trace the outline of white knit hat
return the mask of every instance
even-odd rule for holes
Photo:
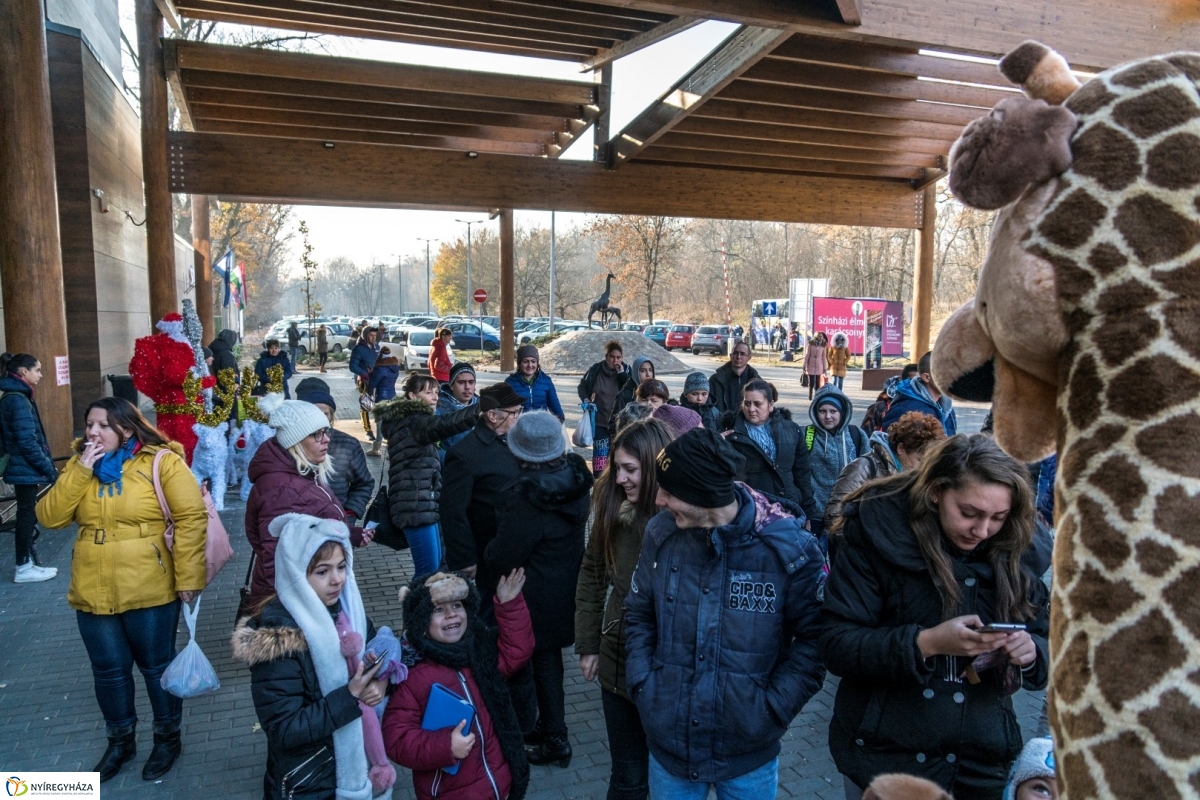
[[[1021,753],[1013,764],[1003,795],[1003,800],[1015,800],[1017,790],[1021,784],[1034,778],[1055,778],[1056,766],[1052,739],[1048,736],[1031,739],[1025,744]]]
[[[276,431],[276,440],[286,449],[298,444],[306,437],[329,426],[329,421],[325,414],[312,403],[293,400],[284,400],[281,393],[272,393],[259,400],[259,409],[269,417],[269,426]]]

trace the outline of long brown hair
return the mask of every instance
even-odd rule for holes
[[[118,448],[125,445],[129,437],[124,434],[127,430],[143,446],[166,446],[170,439],[150,423],[133,404],[123,398],[113,397],[104,397],[94,401],[86,408],[84,418],[86,419],[91,410],[100,409],[106,411],[108,424],[118,435],[120,442]],[[82,453],[85,439],[81,439],[76,446],[76,451]]]
[[[948,619],[958,615],[960,596],[933,495],[972,483],[1001,485],[1010,489],[1012,500],[1009,514],[999,531],[986,541],[986,556],[993,569],[996,591],[996,616],[1001,621],[1018,621],[1030,618],[1034,611],[1028,600],[1030,578],[1021,566],[1021,556],[1031,543],[1035,527],[1033,496],[1026,466],[1004,453],[989,436],[960,434],[928,445],[926,453],[918,469],[867,483],[846,498],[847,503],[857,500],[869,491],[874,494],[907,493],[909,503],[909,525],[916,537],[925,561],[942,597],[944,616]]]
[[[610,444],[610,456],[606,468],[596,482],[592,497],[594,514],[591,536],[597,537],[607,570],[614,562],[614,533],[620,524],[619,514],[626,499],[624,490],[616,483],[617,466],[615,456],[618,450],[623,450],[639,461],[641,480],[635,511],[635,527],[640,531],[656,513],[657,478],[655,468],[655,458],[674,438],[669,428],[657,419],[647,418],[631,424],[619,431]]]

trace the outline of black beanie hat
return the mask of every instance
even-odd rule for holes
[[[470,372],[472,376],[476,375],[473,365],[468,362],[463,361],[459,361],[452,365],[449,371],[449,384],[453,384],[458,375],[465,371]]]
[[[659,453],[656,459],[656,474],[659,485],[671,494],[689,504],[702,508],[721,508],[735,501],[733,483],[745,464],[744,458],[720,435],[707,429],[697,428],[674,440]]]
[[[507,382],[501,382],[487,387],[479,392],[481,398],[486,397],[495,401],[495,408],[503,409],[524,405],[525,401]]]

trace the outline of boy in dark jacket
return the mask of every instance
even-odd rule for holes
[[[702,423],[705,428],[714,432],[719,432],[721,413],[711,399],[709,378],[703,373],[698,371],[689,374],[686,378],[684,388],[679,401],[680,405],[697,413],[701,418]]]
[[[283,371],[283,391],[285,399],[291,399],[290,390],[288,382],[294,373],[293,365],[286,354],[281,351],[279,339],[269,339],[264,342],[264,349],[255,363],[254,371],[259,380],[254,392],[258,395],[265,395],[267,386],[269,382],[269,369],[278,365]]]
[[[820,688],[825,674],[817,651],[819,616],[825,577],[824,558],[814,537],[802,529],[798,509],[785,501],[773,500],[733,481],[743,460],[719,435],[699,428],[670,443],[656,459],[659,500],[667,509],[649,522],[626,606],[627,638],[626,684],[641,716],[651,754],[649,777],[652,798],[693,792],[696,784],[717,784],[718,797],[726,791],[767,800],[775,798],[781,738],[794,717]]]
[[[931,372],[931,352],[926,352],[918,362],[919,374],[911,379],[902,381],[897,388],[896,394],[883,421],[882,429],[885,433],[890,425],[907,412],[916,411],[929,414],[937,418],[942,424],[947,436],[954,436],[957,431],[956,416],[951,398],[940,391],[933,379]]]

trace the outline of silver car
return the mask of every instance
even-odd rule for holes
[[[702,352],[712,352],[718,354],[722,354],[726,352],[727,343],[731,335],[731,327],[726,325],[705,325],[698,328],[692,338],[691,351],[693,355],[698,355]]]

